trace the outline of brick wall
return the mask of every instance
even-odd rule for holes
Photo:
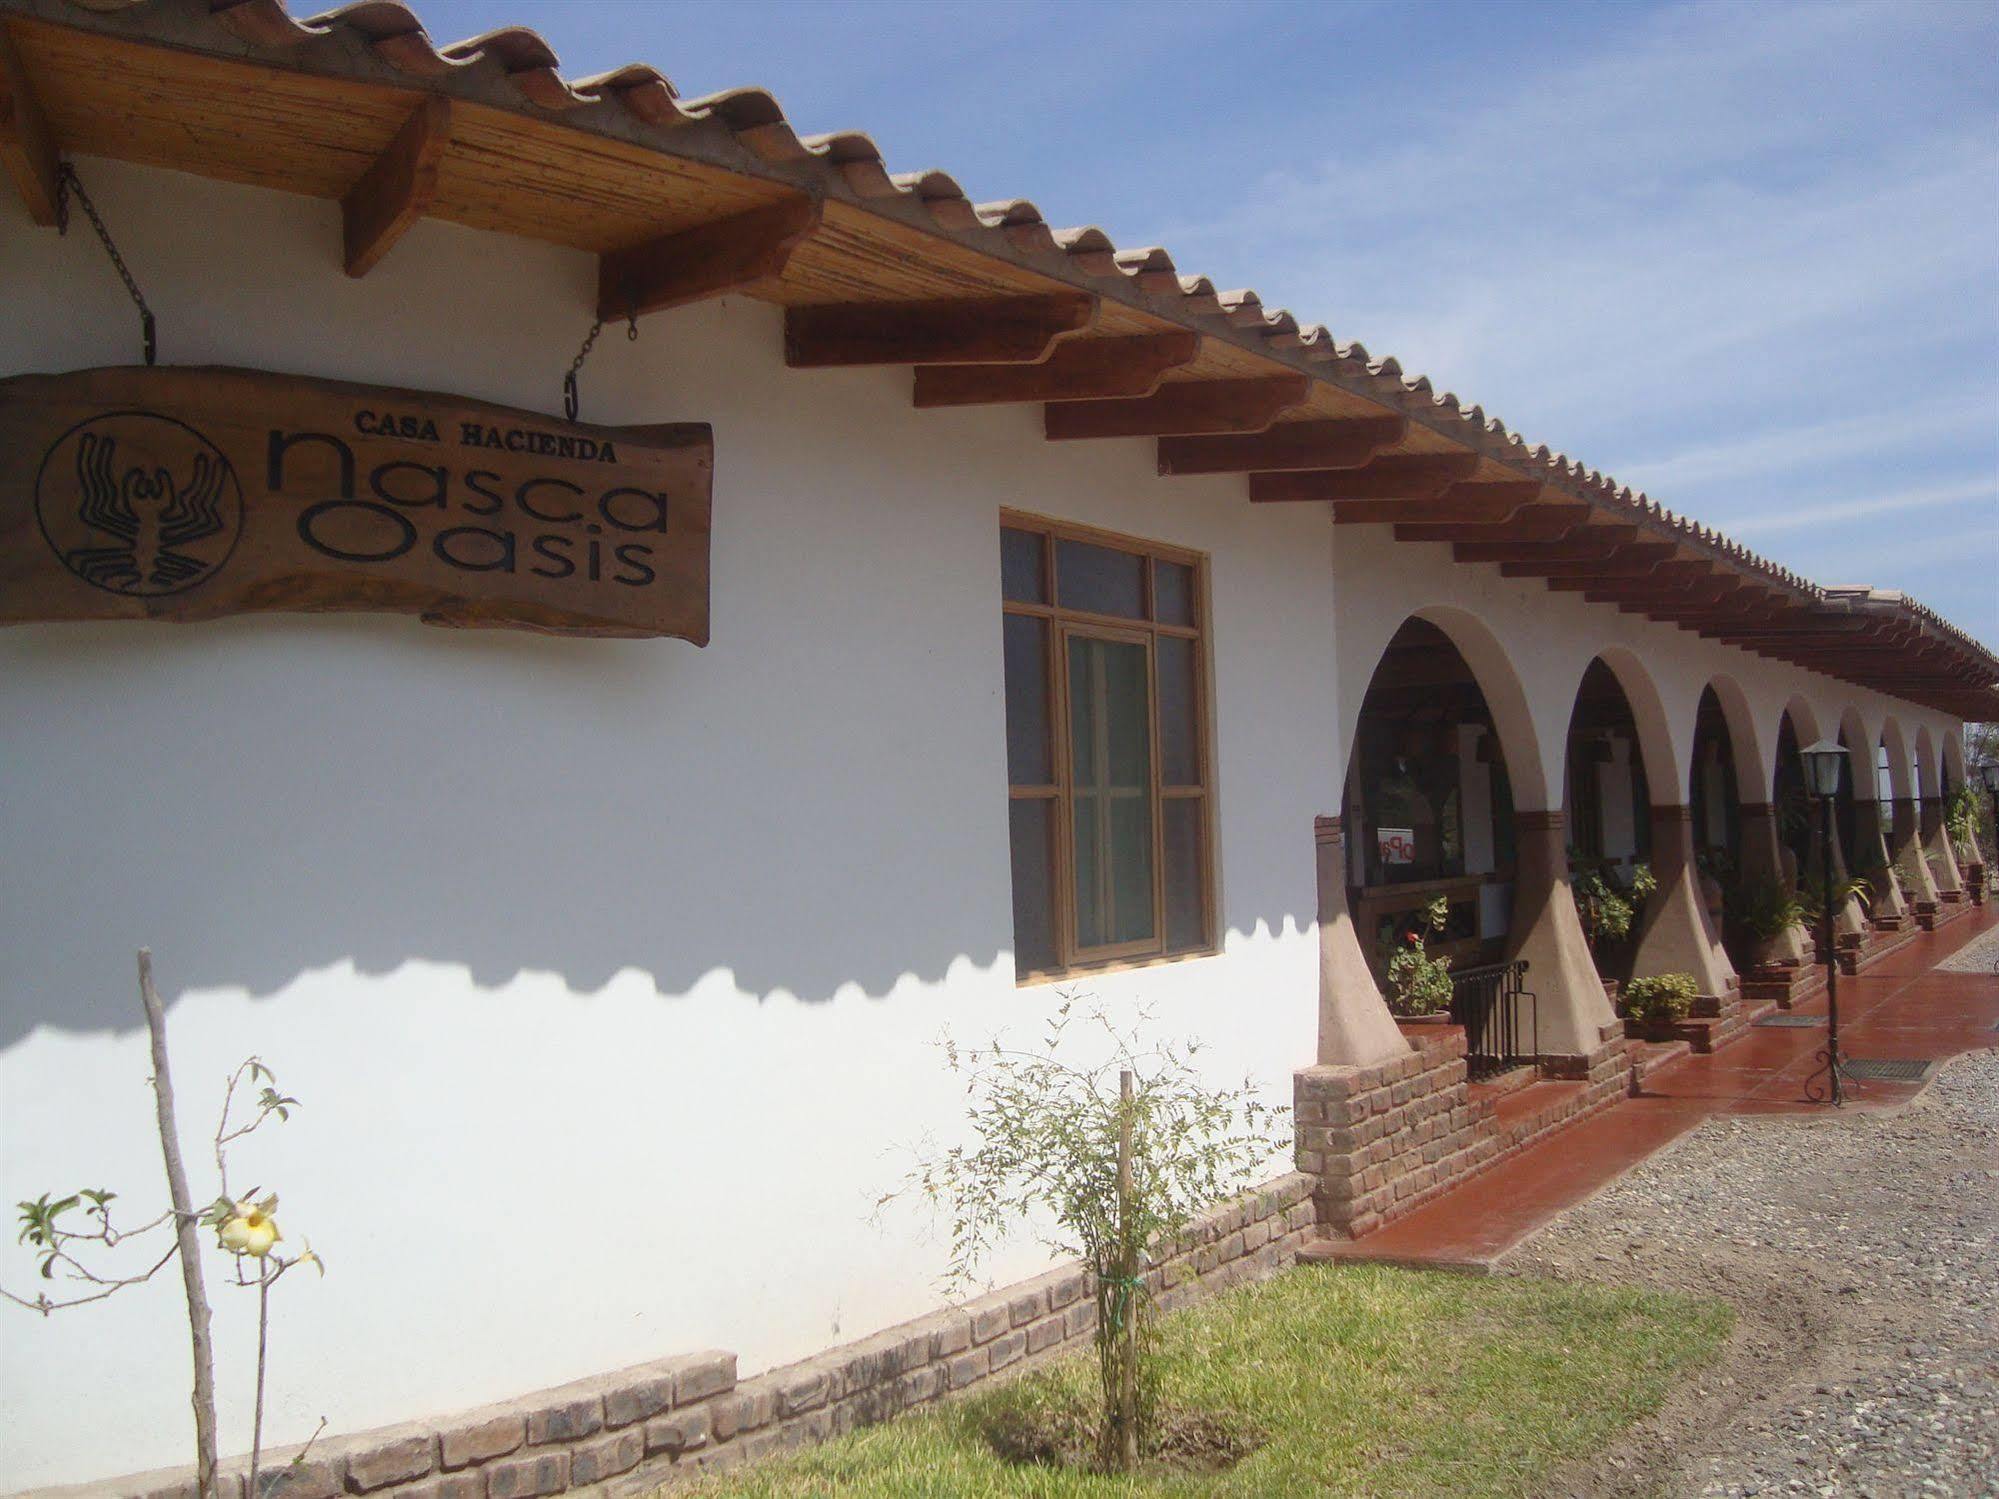
[[[586,1489],[609,1498],[646,1493],[684,1474],[738,1466],[928,1404],[1089,1337],[1097,1318],[1091,1276],[1072,1264],[784,1368],[739,1381],[734,1354],[718,1351],[690,1354],[597,1377],[484,1409],[315,1443],[307,1460],[274,1487],[268,1475],[286,1470],[291,1451],[275,1452],[265,1462],[264,1499],[331,1499],[344,1494],[377,1499],[524,1499]],[[1176,1244],[1158,1254],[1145,1279],[1162,1306],[1170,1309],[1234,1284],[1265,1278],[1294,1262],[1299,1246],[1317,1236],[1312,1177],[1294,1173],[1265,1184],[1198,1220]],[[37,1492],[48,1499],[196,1499],[191,1468]],[[246,1499],[247,1460],[225,1463],[219,1499]]]
[[[1407,1025],[1403,1031],[1415,1049],[1409,1055],[1366,1066],[1314,1066],[1294,1074],[1297,1167],[1318,1182],[1314,1195],[1321,1224],[1337,1234],[1360,1238],[1551,1131],[1614,1102],[1629,1092],[1631,1064],[1620,1026],[1608,1029],[1599,1048],[1586,1056],[1547,1058],[1542,1069],[1547,1077],[1582,1083],[1509,1125],[1498,1121],[1494,1101],[1468,1085],[1465,1032],[1458,1026]]]

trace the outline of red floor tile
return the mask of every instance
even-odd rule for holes
[[[1689,1055],[1645,1076],[1643,1091],[1505,1160],[1388,1226],[1355,1241],[1329,1240],[1308,1250],[1307,1257],[1482,1270],[1543,1225],[1711,1116],[1828,1111],[1804,1098],[1803,1089],[1828,1038],[1826,1028],[1756,1028],[1715,1055]],[[1933,972],[1933,966],[1999,922],[1999,913],[1987,908],[1936,933],[1923,935],[1856,978],[1839,979],[1841,1051],[1850,1057],[1946,1059],[1962,1052],[1999,1045],[1999,975]],[[1848,1094],[1847,1109],[1857,1111],[1898,1106],[1921,1091],[1917,1086],[1869,1081]],[[1535,1111],[1548,1083],[1510,1094],[1496,1104],[1502,1122]],[[1796,1012],[1825,1015],[1823,994]]]

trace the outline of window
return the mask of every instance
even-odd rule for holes
[[[1211,951],[1213,922],[1202,559],[1192,554],[1008,514],[1001,525],[1001,560],[1015,953],[1021,979],[1043,979],[1077,968]]]

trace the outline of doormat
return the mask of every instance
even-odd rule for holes
[[[1764,1017],[1751,1023],[1756,1027],[1789,1028],[1819,1027],[1825,1025],[1825,1018],[1820,1016],[1784,1013]]]
[[[1925,1059],[1898,1059],[1848,1058],[1843,1063],[1849,1075],[1857,1079],[1905,1082],[1915,1083],[1923,1081],[1935,1063]]]

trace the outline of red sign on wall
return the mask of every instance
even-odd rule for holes
[[[1382,865],[1415,863],[1414,829],[1382,827],[1377,829],[1377,852]]]

